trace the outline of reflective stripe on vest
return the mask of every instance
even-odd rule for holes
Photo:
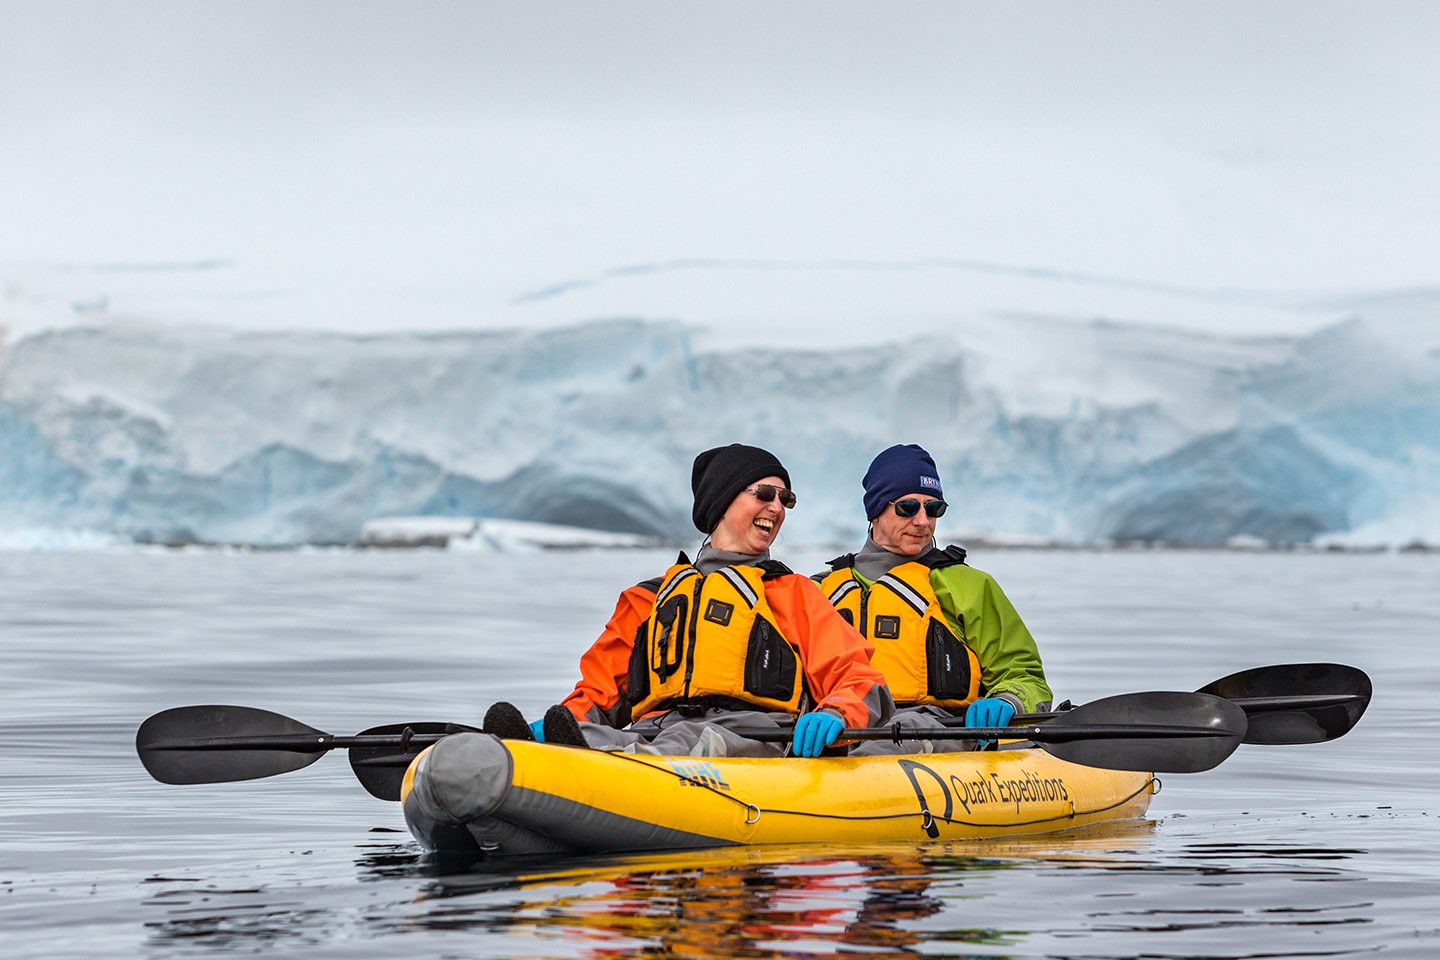
[[[821,581],[821,588],[834,607],[876,647],[871,663],[884,674],[896,705],[936,704],[951,709],[961,709],[980,696],[981,670],[975,653],[950,629],[929,579],[930,566],[912,561],[895,566],[866,591],[851,567],[834,570]]]
[[[765,598],[762,568],[744,565],[725,567],[704,576],[691,564],[678,564],[668,569],[649,617],[637,632],[631,657],[628,688],[634,717],[679,704],[737,701],[760,709],[798,712],[804,688],[798,655],[781,634]]]

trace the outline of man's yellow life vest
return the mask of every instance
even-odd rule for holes
[[[630,662],[628,692],[635,718],[658,709],[716,706],[731,706],[798,713],[805,686],[798,655],[779,630],[764,594],[764,578],[791,573],[781,564],[767,561],[764,566],[734,565],[703,576],[684,556],[664,574],[650,616],[637,632]]]
[[[838,558],[832,571],[821,581],[820,588],[840,614],[876,647],[871,663],[885,676],[896,705],[934,704],[950,709],[962,709],[980,696],[981,669],[975,653],[952,630],[941,609],[929,578],[932,567],[961,561],[942,551],[931,551],[920,558],[896,566],[866,589],[853,570],[853,556]]]

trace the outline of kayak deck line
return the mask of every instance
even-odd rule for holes
[[[1070,820],[1089,818],[1124,806],[1143,793],[1158,794],[1161,783],[1159,779],[1151,776],[1142,783],[1131,793],[1101,807],[1082,810],[1075,809],[1068,813],[1039,819],[1010,822],[1005,826],[1015,828],[1030,827]],[[807,811],[783,810],[764,810],[760,812],[801,817],[815,817],[846,820],[865,819],[888,819],[906,817],[914,814],[895,814],[861,817],[829,813],[815,813]],[[928,816],[928,822],[922,822],[922,826],[938,823],[957,826],[982,828],[990,825],[980,821],[970,821],[950,816],[937,817],[927,810],[922,814],[922,821]]]
[[[669,772],[692,785],[706,789],[728,800],[744,805],[754,816],[747,822],[754,823],[764,814],[842,820],[878,820],[913,817],[914,813],[900,813],[873,815],[861,815],[761,807],[738,799],[712,785],[708,778],[692,776],[673,770],[667,771],[655,764],[646,762],[642,756],[617,752],[611,752],[618,759],[626,759],[641,763],[648,768]],[[1162,781],[1152,775],[1132,793],[1104,807],[1084,810],[1073,810],[1068,814],[1036,820],[1011,822],[1011,826],[1032,826],[1064,820],[1072,820],[1106,812],[1124,805],[1146,790],[1153,796],[1159,793]],[[985,823],[944,816],[941,822],[963,826],[984,827]],[[1018,743],[1008,749],[1032,749],[1033,747]],[[922,815],[935,820],[927,809]]]

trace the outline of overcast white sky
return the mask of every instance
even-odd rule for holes
[[[364,0],[0,0],[0,274],[21,297],[44,266],[218,260],[233,264],[217,280],[265,291],[353,290],[468,305],[478,316],[534,289],[632,264],[688,258],[901,260],[950,257],[1197,287],[1296,289],[1387,288],[1440,283],[1440,4],[1426,0],[931,2],[447,2]]]

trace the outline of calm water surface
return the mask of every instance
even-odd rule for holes
[[[151,782],[133,753],[134,730],[147,715],[174,705],[220,702],[265,707],[337,734],[405,720],[479,721],[490,701],[509,698],[532,716],[569,690],[577,655],[597,634],[621,586],[658,573],[674,558],[668,551],[554,554],[376,553],[152,553],[0,555],[0,949],[7,958],[247,956],[330,957],[799,957],[827,955],[1041,957],[1440,957],[1440,755],[1434,691],[1440,688],[1440,556],[984,551],[971,561],[996,574],[1038,637],[1056,693],[1078,701],[1135,690],[1191,689],[1246,667],[1305,660],[1349,662],[1371,673],[1377,695],[1356,732],[1326,745],[1242,748],[1217,770],[1166,777],[1146,819],[1096,833],[984,844],[733,850],[484,868],[430,861],[410,839],[397,806],[369,798],[338,753],[282,778],[180,788]],[[796,569],[818,568],[821,554],[779,551]],[[555,602],[557,570],[571,595]]]

